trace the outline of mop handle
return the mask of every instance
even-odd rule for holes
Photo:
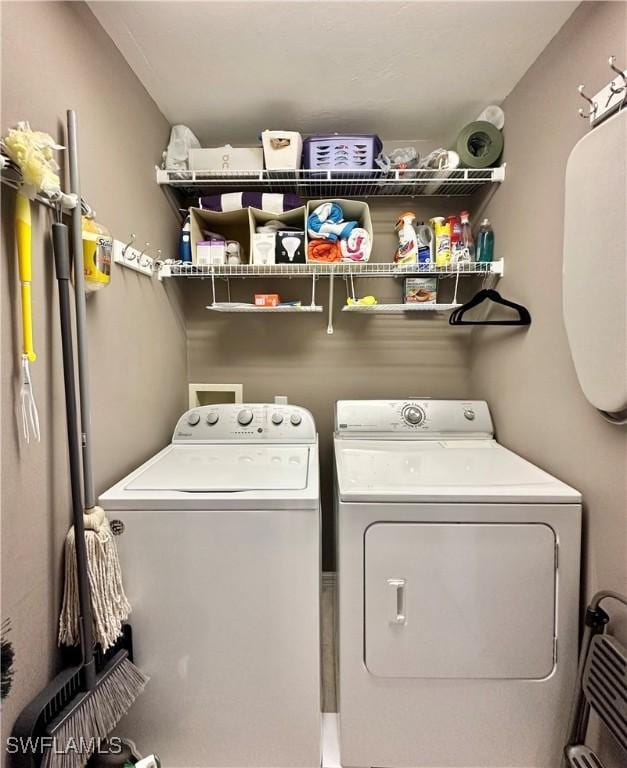
[[[31,363],[37,359],[34,351],[33,334],[31,288],[32,270],[31,247],[32,243],[30,202],[28,198],[18,191],[16,199],[16,212],[15,221],[21,291],[23,335],[23,353]]]
[[[95,497],[91,440],[91,414],[89,369],[87,351],[88,346],[86,312],[86,304],[84,283],[82,239],[82,215],[81,206],[77,205],[72,211],[71,219],[74,260],[75,302],[80,403],[80,419],[82,438],[82,456],[84,501],[86,510],[91,510],[95,505]],[[70,190],[80,200],[80,181],[78,163],[77,119],[74,110],[67,110],[68,150]]]
[[[86,684],[88,690],[94,687],[96,683],[92,618],[81,488],[80,457],[73,350],[70,287],[70,264],[67,226],[62,223],[53,223],[52,229],[55,266],[59,295],[62,347],[69,457],[72,511],[75,536],[81,631],[81,642],[85,668]]]

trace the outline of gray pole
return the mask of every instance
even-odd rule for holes
[[[95,505],[95,496],[92,469],[90,399],[89,371],[87,351],[88,342],[87,335],[86,307],[83,266],[82,224],[80,184],[78,157],[77,120],[75,110],[67,110],[68,147],[70,186],[70,191],[77,196],[78,203],[72,212],[72,242],[74,257],[74,271],[77,341],[77,351],[79,378],[81,437],[82,446],[84,501],[86,510],[91,510]]]

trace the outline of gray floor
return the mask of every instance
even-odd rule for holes
[[[322,712],[337,712],[336,679],[335,650],[335,620],[336,574],[332,572],[324,572],[322,576],[321,603],[321,635],[322,653],[321,657],[322,679]]]

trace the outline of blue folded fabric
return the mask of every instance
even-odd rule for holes
[[[358,226],[358,221],[343,221],[343,211],[340,205],[333,202],[329,202],[319,205],[308,218],[308,233],[311,238],[316,239],[324,239],[334,242],[340,239],[344,239],[348,238],[353,229]]]

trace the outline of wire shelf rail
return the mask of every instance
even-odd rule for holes
[[[344,276],[351,275],[367,277],[403,277],[416,275],[425,276],[488,275],[503,275],[503,259],[491,262],[466,262],[437,267],[421,264],[400,265],[395,263],[374,262],[358,263],[349,262],[293,264],[255,265],[248,264],[230,265],[198,265],[187,262],[179,262],[168,261],[159,263],[159,278],[210,278],[215,277],[228,278],[277,277],[287,278],[321,276]]]
[[[259,313],[263,314],[284,313],[321,313],[324,307],[317,305],[285,306],[266,307],[258,306],[251,304],[246,304],[231,302],[216,302],[206,306],[206,309],[217,312],[228,313]]]
[[[460,303],[416,303],[394,304],[381,304],[367,305],[357,304],[347,305],[342,308],[343,312],[382,314],[392,314],[418,312],[443,312],[450,311],[460,306]]]
[[[270,191],[278,193],[296,193],[303,197],[315,198],[334,197],[361,197],[463,196],[472,194],[485,185],[504,181],[506,169],[504,165],[496,168],[441,170],[425,169],[385,170],[325,170],[303,169],[288,171],[255,170],[249,171],[216,170],[212,171],[172,170],[156,169],[156,180],[159,185],[166,185],[190,196],[201,196],[203,192],[214,194],[232,191]]]

